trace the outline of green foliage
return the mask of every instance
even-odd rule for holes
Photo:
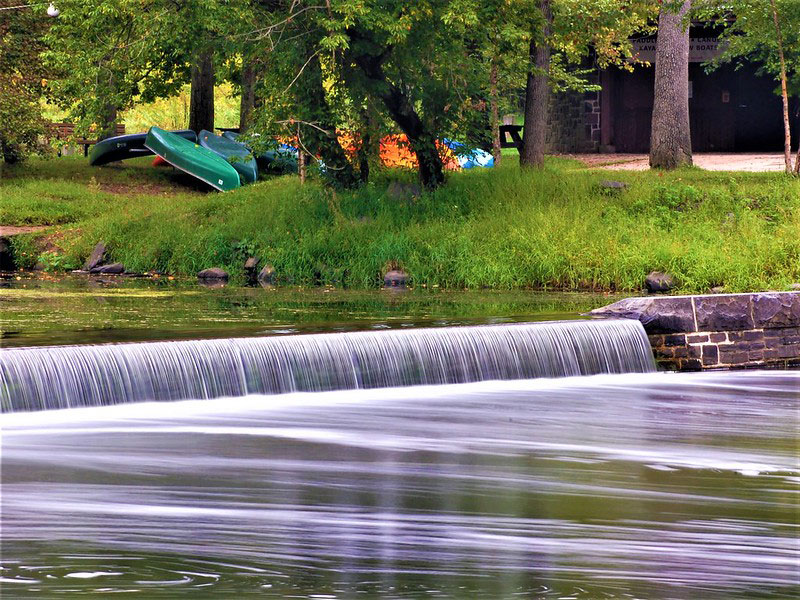
[[[70,223],[57,227],[57,244],[71,265],[81,263],[99,239],[107,242],[113,258],[135,271],[157,270],[191,277],[202,268],[220,266],[242,279],[244,259],[251,254],[274,266],[280,282],[311,285],[320,283],[361,288],[376,287],[385,266],[395,261],[410,273],[416,286],[515,288],[534,287],[637,291],[650,270],[666,270],[677,276],[683,292],[703,292],[718,284],[730,291],[781,289],[800,277],[800,181],[780,174],[707,172],[685,168],[672,172],[616,172],[613,177],[629,184],[627,189],[609,194],[599,184],[609,173],[588,170],[571,161],[550,159],[539,173],[520,172],[509,155],[504,166],[495,170],[455,173],[444,187],[415,199],[400,200],[388,194],[388,177],[397,178],[397,172],[387,172],[355,192],[334,192],[311,181],[301,186],[295,177],[272,178],[230,193],[174,193],[173,189],[146,187],[148,181],[166,182],[170,172],[153,172],[146,159],[130,161],[126,168],[88,169],[80,158],[33,162],[13,169],[3,184],[15,199],[5,211],[6,219],[45,223],[49,214],[37,198],[43,188],[38,180],[46,172],[54,198],[73,208]],[[97,178],[99,191],[90,192],[92,173]]]
[[[40,254],[37,261],[42,270],[49,272],[56,272],[76,269],[78,266],[78,262],[72,257],[52,251],[45,251]]]
[[[134,105],[176,95],[189,79],[191,65],[197,53],[240,20],[249,3],[245,0],[183,0],[177,3],[170,0],[118,0],[111,2],[100,0],[63,0],[58,3],[61,14],[46,38],[51,48],[44,54],[45,61],[59,76],[51,81],[50,92],[53,99],[70,112],[70,118],[84,133],[94,125],[102,125],[109,109],[124,110]],[[229,55],[227,45],[222,41],[213,45],[224,58]]]
[[[725,51],[714,64],[744,60],[754,61],[760,63],[764,71],[774,77],[777,82],[780,76],[780,65],[778,53],[778,40],[769,0],[696,0],[693,6],[695,16],[712,21],[722,29],[721,36],[725,44]],[[783,41],[783,50],[785,55],[788,81],[793,95],[800,95],[800,0],[775,0]],[[776,94],[780,92],[776,84]]]
[[[11,0],[0,0],[0,8],[12,8],[0,12],[0,160],[10,164],[24,159],[30,152],[45,153],[47,148],[39,139],[46,133],[44,121],[41,116],[40,100],[44,93],[48,71],[41,63],[37,55],[45,49],[42,37],[51,24],[40,5],[30,7],[20,6],[22,3]]]

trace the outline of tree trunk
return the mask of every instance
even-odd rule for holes
[[[306,66],[303,80],[295,89],[295,93],[306,96],[300,103],[310,103],[310,109],[306,115],[307,120],[315,122],[316,126],[307,126],[303,132],[303,144],[312,154],[320,156],[325,165],[325,174],[338,188],[349,189],[357,187],[360,180],[339,141],[336,133],[335,118],[326,98],[321,64],[318,56],[314,56]]]
[[[192,68],[191,75],[190,109],[189,122],[189,128],[197,133],[204,129],[210,131],[214,131],[214,97],[215,77],[213,63],[212,52],[207,50],[201,53],[198,57],[196,63]]]
[[[784,147],[785,169],[787,173],[792,173],[791,138],[789,111],[789,105],[787,87],[787,78],[783,44],[783,38],[777,8],[774,0],[770,0],[771,9],[774,25],[776,32],[777,44],[780,66],[781,96],[782,96],[784,129]]]
[[[107,101],[102,105],[101,112],[98,116],[98,122],[97,139],[102,140],[107,138],[116,136],[116,128],[118,113],[116,105],[113,101]],[[113,75],[109,72],[108,77],[108,90],[104,92],[106,98],[113,98],[115,90]]]
[[[104,113],[101,117],[101,123],[98,130],[97,140],[101,140],[116,136],[117,114],[116,106],[108,105],[104,109]]]
[[[685,0],[677,12],[661,9],[659,16],[655,64],[655,78],[650,150],[650,168],[670,169],[692,164],[692,157],[689,116],[688,85],[689,31],[683,20],[690,8],[691,0]]]
[[[497,83],[498,68],[495,60],[492,59],[490,70],[490,124],[492,135],[492,152],[494,159],[494,167],[500,166],[501,156],[501,145],[499,125],[499,103]]]
[[[402,89],[387,79],[382,68],[382,62],[388,49],[384,49],[384,55],[375,55],[363,53],[354,56],[355,63],[369,80],[375,84],[375,93],[382,102],[393,121],[398,125],[408,138],[410,146],[416,155],[420,180],[423,186],[433,190],[444,182],[444,173],[443,164],[436,143],[436,136],[425,125],[408,97]],[[350,31],[351,36],[355,39],[367,39],[360,32]]]
[[[240,116],[239,128],[241,132],[245,132],[251,123],[253,110],[255,106],[255,94],[256,74],[251,62],[242,68]]]
[[[531,37],[529,52],[534,68],[529,70],[527,77],[522,153],[520,157],[520,166],[527,168],[537,168],[543,166],[547,132],[549,99],[549,78],[551,49],[549,39],[551,32],[553,19],[550,0],[540,0],[540,8],[544,22],[541,35],[535,34]]]

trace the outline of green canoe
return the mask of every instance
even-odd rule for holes
[[[144,145],[171,165],[195,177],[221,191],[227,191],[240,187],[240,180],[238,172],[226,161],[213,152],[179,136],[153,125],[148,132]]]
[[[255,156],[258,168],[264,171],[277,174],[292,173],[298,173],[298,168],[297,151],[286,144],[281,144],[278,150],[267,150]],[[225,131],[221,136],[233,141],[238,141],[240,134],[230,131]]]
[[[113,137],[102,140],[93,146],[89,158],[89,165],[94,166],[100,166],[116,161],[145,156],[149,156],[154,153],[145,147],[146,133],[137,133]],[[195,132],[190,130],[179,130],[170,132],[194,142],[198,139]]]
[[[256,181],[257,177],[257,169],[256,160],[245,146],[237,141],[216,135],[212,132],[203,129],[198,135],[199,144],[203,147],[213,152],[228,162],[239,174],[242,183],[252,183]]]

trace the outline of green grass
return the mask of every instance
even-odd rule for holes
[[[386,191],[390,178],[414,179],[411,173],[385,172],[366,188],[353,193],[334,193],[313,182],[301,186],[296,177],[273,178],[224,194],[187,189],[170,170],[152,170],[147,159],[128,162],[125,167],[89,168],[83,158],[69,157],[28,163],[6,171],[0,192],[0,224],[55,224],[48,232],[14,237],[15,251],[26,267],[30,267],[46,252],[42,262],[53,269],[77,267],[99,239],[106,242],[114,259],[135,271],[156,270],[189,277],[205,267],[220,266],[241,278],[244,259],[253,253],[274,266],[282,282],[370,288],[378,285],[381,271],[395,263],[410,273],[416,285],[502,289],[536,287],[630,291],[640,290],[649,270],[666,270],[678,277],[681,292],[703,292],[720,284],[728,291],[779,290],[800,279],[800,181],[778,173],[723,173],[690,168],[669,173],[589,170],[575,161],[551,158],[540,172],[520,172],[514,156],[506,156],[502,168],[451,174],[445,187],[415,200],[393,200]],[[609,193],[598,183],[610,178],[627,182],[628,189]]]

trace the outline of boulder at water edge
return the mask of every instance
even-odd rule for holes
[[[387,272],[384,276],[384,287],[406,287],[409,277],[403,270],[394,269]]]
[[[268,264],[262,268],[257,277],[258,282],[265,285],[269,285],[274,282],[275,274],[275,270],[272,265]]]
[[[106,246],[100,241],[95,247],[84,265],[82,271],[91,271],[100,265],[102,265],[105,260]]]
[[[220,268],[209,268],[200,271],[197,275],[198,279],[204,280],[208,280],[227,281],[229,277],[227,272]]]
[[[676,287],[675,279],[669,274],[656,271],[652,271],[646,276],[645,283],[648,293],[665,293],[670,291]]]
[[[123,274],[125,271],[125,266],[121,263],[113,263],[113,264],[101,266],[97,266],[91,269],[89,273],[96,274]]]

